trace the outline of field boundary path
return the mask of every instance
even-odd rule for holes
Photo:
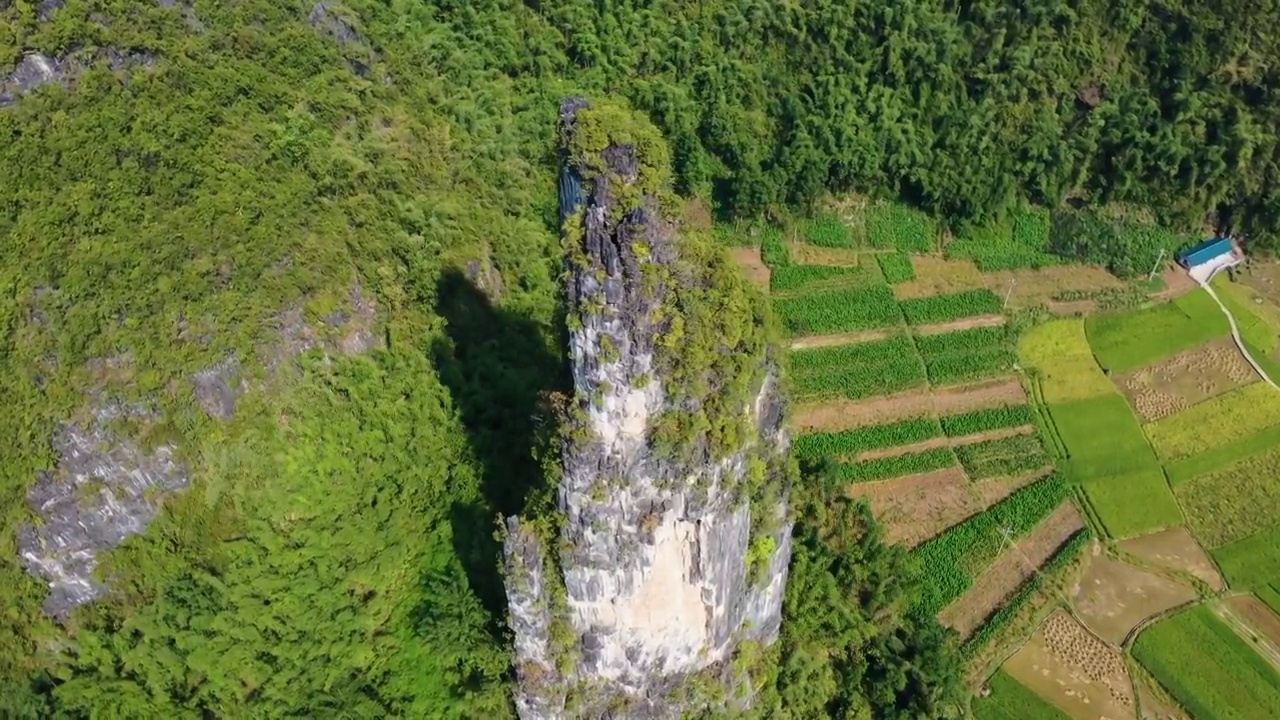
[[[1228,320],[1233,340],[1247,361],[1260,376],[1265,381],[1276,390],[1280,392],[1280,385],[1276,384],[1249,352],[1239,332],[1237,323],[1231,311],[1210,286],[1210,282],[1215,275],[1211,274],[1206,280],[1197,280],[1201,286],[1210,296],[1220,308]]]

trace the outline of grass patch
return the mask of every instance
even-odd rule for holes
[[[1176,494],[1187,515],[1189,524],[1197,537],[1208,547],[1215,548],[1252,536],[1269,528],[1280,516],[1280,450],[1273,450],[1240,461],[1223,470],[1197,478],[1178,487]]]
[[[1004,529],[1008,527],[1016,538],[1025,534],[1056,508],[1068,495],[1068,486],[1058,475],[1052,475],[1017,491],[984,512],[974,516],[911,551],[921,561],[925,574],[931,581],[923,590],[919,605],[920,611],[934,615],[960,596],[971,587],[975,577],[993,561],[1005,544]]]
[[[1049,413],[1068,453],[1068,476],[1075,482],[1089,482],[1159,470],[1157,460],[1125,398],[1117,393],[1113,393],[1084,400],[1049,405]]]
[[[853,483],[883,480],[953,467],[956,463],[956,457],[950,448],[937,448],[920,452],[860,462],[835,464],[833,470],[835,478],[840,481]]]
[[[1099,365],[1113,373],[1129,372],[1229,334],[1228,322],[1214,301],[1204,291],[1196,291],[1167,303],[1136,311],[1092,316],[1085,320],[1086,333]]]
[[[1159,457],[1164,461],[1193,456],[1214,448],[1240,442],[1243,436],[1251,436],[1265,429],[1280,425],[1280,391],[1259,381],[1197,404],[1177,414],[1146,425],[1144,429]]]
[[[903,253],[889,253],[877,255],[877,261],[886,281],[892,285],[914,280],[916,275],[910,256]]]
[[[1033,434],[1028,434],[964,445],[956,448],[955,452],[961,464],[971,479],[980,479],[1012,475],[1044,467],[1052,464],[1037,436]]]
[[[975,316],[1002,313],[1002,300],[989,289],[981,288],[956,293],[904,300],[901,304],[902,311],[908,323],[912,325],[923,325],[947,322]]]
[[[990,692],[988,696],[975,698],[972,703],[971,711],[975,720],[1027,720],[1033,718],[1040,720],[1070,720],[1069,716],[1001,670],[997,671],[987,682]]]
[[[887,327],[900,324],[903,316],[889,286],[877,286],[830,290],[796,297],[774,298],[773,307],[787,333],[794,336],[829,334]]]
[[[1120,539],[1132,537],[1176,525],[1183,521],[1183,515],[1163,475],[1158,468],[1091,482],[1082,487],[1095,516],[1110,536]]]
[[[853,456],[866,451],[906,445],[942,436],[942,428],[936,418],[915,418],[884,425],[859,428],[833,433],[818,433],[801,435],[796,438],[793,445],[795,456],[804,459],[818,459],[826,457]]]
[[[1280,718],[1280,675],[1255,651],[1215,616],[1208,607],[1200,606],[1159,622],[1141,633],[1134,644],[1134,655],[1191,715],[1199,720],[1215,720],[1219,718]]]
[[[1219,297],[1234,315],[1242,338],[1252,348],[1257,348],[1259,355],[1268,356],[1280,345],[1280,310],[1271,305],[1261,296],[1245,285],[1231,281],[1227,275],[1219,275],[1212,284]]]
[[[1023,365],[1034,368],[1045,402],[1049,404],[1080,400],[1116,392],[1115,386],[1096,363],[1085,332],[1083,318],[1064,318],[1037,325],[1024,334],[1019,344],[1019,357]]]
[[[875,248],[896,250],[911,253],[923,253],[932,252],[936,246],[937,230],[929,215],[914,208],[899,203],[883,202],[875,202],[865,210],[865,224],[868,241]]]

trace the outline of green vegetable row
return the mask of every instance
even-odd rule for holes
[[[999,314],[1002,310],[1002,300],[989,289],[983,288],[950,294],[904,300],[901,304],[902,312],[910,325],[921,325],[939,323],[986,314]]]
[[[920,561],[930,581],[920,599],[920,609],[929,614],[935,614],[959,597],[972,585],[975,576],[993,560],[1004,547],[1006,529],[1014,540],[1025,534],[1063,502],[1068,494],[1068,487],[1061,477],[1055,474],[1019,490],[987,510],[957,525],[915,549],[913,553]]]
[[[869,482],[938,470],[954,466],[956,462],[956,457],[950,448],[937,448],[921,452],[855,463],[842,463],[834,466],[834,478],[844,482]]]

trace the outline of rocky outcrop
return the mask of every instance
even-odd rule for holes
[[[141,533],[160,510],[164,498],[189,486],[187,470],[175,459],[175,448],[169,444],[147,449],[114,431],[110,425],[119,421],[150,422],[156,418],[147,408],[119,403],[104,403],[95,408],[88,424],[66,423],[53,437],[53,449],[58,459],[55,469],[41,473],[28,494],[29,505],[42,522],[21,527],[18,532],[19,558],[26,571],[47,581],[51,590],[43,605],[45,613],[63,620],[78,606],[107,594],[107,587],[93,578],[98,554],[120,545],[127,537]]]
[[[16,104],[20,97],[44,85],[55,83],[66,86],[96,60],[104,60],[112,70],[119,71],[137,68],[151,68],[155,62],[154,56],[146,51],[131,51],[114,48],[105,48],[95,53],[74,52],[64,56],[52,56],[36,51],[25,52],[12,72],[5,76],[0,76],[0,108]]]
[[[370,77],[378,56],[358,31],[352,21],[345,17],[339,6],[324,2],[316,2],[308,16],[308,20],[312,27],[326,35],[336,42],[345,55],[349,67],[356,75],[366,78]]]
[[[522,718],[597,717],[675,717],[701,703],[744,703],[730,660],[743,640],[770,644],[777,636],[790,554],[790,527],[785,506],[789,467],[776,372],[756,326],[745,340],[717,327],[717,318],[695,311],[686,298],[709,289],[698,284],[710,276],[681,256],[686,247],[679,227],[668,218],[663,157],[645,157],[652,140],[634,141],[631,128],[613,133],[609,118],[576,99],[562,106],[561,125],[566,161],[560,187],[569,259],[570,351],[578,408],[564,452],[555,523],[509,518],[505,556],[510,622],[516,637],[517,707]],[[692,692],[695,676],[720,689],[719,700]],[[686,356],[705,346],[714,351],[705,366]],[[735,384],[726,377],[745,367],[753,381]],[[743,432],[719,437],[710,428],[739,425]]]

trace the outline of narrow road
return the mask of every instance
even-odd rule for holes
[[[1217,271],[1207,279],[1198,282],[1219,306],[1228,320],[1233,340],[1246,360],[1263,379],[1274,388],[1280,391],[1280,386],[1270,378],[1249,352],[1239,332],[1237,323],[1232,313],[1209,285]]]

